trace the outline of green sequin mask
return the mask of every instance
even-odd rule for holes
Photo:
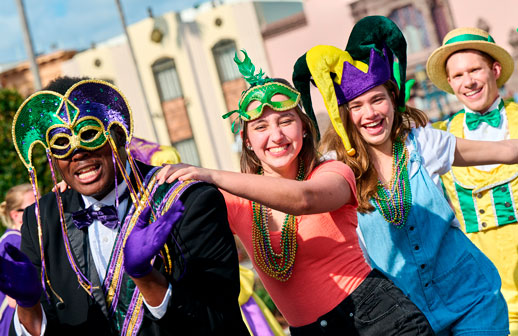
[[[276,82],[269,82],[263,85],[259,85],[246,92],[241,98],[239,102],[239,109],[230,112],[224,115],[223,118],[227,118],[236,112],[242,120],[247,121],[255,120],[261,116],[265,106],[268,106],[274,110],[280,112],[295,108],[299,103],[301,94],[286,85]],[[272,101],[273,96],[281,94],[289,98],[282,101]],[[248,106],[255,101],[257,101],[261,104],[252,110],[247,111]],[[234,124],[233,122],[232,132],[236,133]]]
[[[238,117],[232,122],[232,132],[236,133],[240,131],[241,121],[250,121],[259,118],[262,114],[265,106],[268,106],[274,110],[280,112],[289,110],[294,108],[300,103],[300,93],[294,89],[273,79],[266,77],[262,69],[255,75],[255,68],[247,54],[246,51],[242,50],[245,56],[244,60],[240,61],[236,54],[234,58],[240,72],[251,86],[251,88],[243,93],[238,104],[238,109],[227,113],[221,117],[225,119],[237,113]],[[288,98],[281,101],[272,101],[273,97],[280,94]],[[247,109],[255,100],[261,104],[251,110],[247,111]]]
[[[93,80],[84,80],[71,87],[64,96],[52,91],[40,91],[27,98],[17,111],[12,125],[13,138],[16,149],[26,168],[32,168],[32,149],[38,143],[51,152],[53,157],[60,159],[65,158],[78,149],[93,151],[105,145],[108,140],[106,135],[112,126],[116,124],[122,128],[126,134],[127,142],[131,139],[133,126],[131,112],[126,100],[120,91],[109,83]]]

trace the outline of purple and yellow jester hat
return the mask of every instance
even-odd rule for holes
[[[302,101],[306,111],[313,111],[310,93],[310,83],[313,82],[319,90],[322,96],[333,126],[340,137],[349,156],[353,156],[357,153],[352,147],[340,116],[338,106],[345,104],[369,90],[390,80],[396,82],[400,90],[400,94],[397,98],[398,110],[404,110],[405,105],[412,82],[406,85],[406,41],[402,33],[394,22],[384,16],[369,16],[359,21],[352,30],[347,47],[345,51],[332,46],[319,45],[312,48],[298,59],[294,66],[293,79],[294,85],[301,94]]]
[[[75,84],[63,95],[56,92],[43,90],[35,93],[26,99],[16,112],[12,127],[12,135],[15,148],[21,160],[28,170],[36,201],[35,212],[38,228],[41,263],[41,282],[45,291],[47,281],[49,289],[53,290],[46,275],[42,233],[42,223],[39,210],[39,195],[36,171],[34,167],[32,154],[34,146],[39,145],[44,147],[54,183],[57,184],[52,159],[63,159],[68,157],[78,150],[93,151],[109,143],[112,149],[114,165],[118,164],[120,170],[124,171],[124,167],[116,149],[115,143],[110,134],[110,129],[116,125],[122,129],[126,138],[126,150],[130,163],[134,168],[134,163],[129,152],[129,144],[132,138],[133,126],[131,110],[125,97],[116,87],[109,83],[97,80],[84,80]],[[58,188],[53,188],[56,197],[63,236],[69,262],[77,277],[80,285],[91,295],[92,291],[92,284],[77,265],[71,253],[70,244],[67,237],[67,230],[61,198]],[[127,174],[123,172],[123,176],[135,200],[136,194],[132,187]]]
[[[232,132],[235,133],[239,132],[243,121],[253,121],[261,116],[265,106],[267,106],[276,111],[282,112],[292,109],[299,105],[300,101],[300,93],[289,86],[280,82],[273,78],[265,77],[264,73],[261,69],[255,75],[255,67],[248,56],[245,50],[241,50],[245,56],[244,60],[240,61],[236,53],[234,60],[245,80],[250,84],[250,88],[242,92],[238,105],[238,109],[229,112],[222,116],[224,119],[234,114],[239,114],[232,124]],[[282,94],[288,98],[281,101],[271,101],[276,94]],[[252,110],[247,111],[248,106],[254,101],[257,101],[261,104]],[[308,114],[317,129],[316,119],[313,113]]]

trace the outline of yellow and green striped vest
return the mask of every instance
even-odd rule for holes
[[[490,171],[483,171],[473,167],[452,167],[451,171],[441,177],[445,191],[455,211],[456,216],[465,232],[470,233],[482,231],[499,226],[517,223],[518,185],[518,165],[500,165]],[[465,113],[461,111],[455,115],[446,123],[433,125],[437,128],[445,128],[457,137],[464,138],[464,128],[463,128]],[[514,103],[509,103],[505,105],[510,138],[518,139],[518,105]]]

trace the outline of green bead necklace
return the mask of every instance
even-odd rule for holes
[[[271,277],[283,282],[287,281],[291,276],[293,270],[297,248],[297,235],[298,225],[295,215],[286,214],[281,231],[281,253],[275,253],[272,248],[268,224],[269,212],[267,207],[252,201],[253,216],[252,237],[254,252],[254,260],[261,270]],[[300,161],[296,180],[302,181],[305,176],[304,164]],[[258,174],[263,175],[263,169],[260,168]]]
[[[402,228],[406,224],[409,212],[412,202],[412,196],[407,167],[408,161],[408,151],[401,139],[397,138],[393,144],[393,155],[392,176],[389,187],[387,189],[380,180],[378,180],[377,189],[377,194],[374,198],[376,206],[386,221],[392,224],[397,228]]]

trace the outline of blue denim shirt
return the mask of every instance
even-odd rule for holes
[[[454,219],[454,213],[445,198],[421,163],[421,156],[414,136],[411,132],[408,139],[413,142],[413,149],[409,159],[420,166],[410,177],[412,196],[412,204],[406,225],[398,229],[384,219],[377,209],[369,214],[358,214],[359,227],[365,241],[365,245],[371,265],[381,271],[389,278],[422,310],[436,333],[447,330],[462,331],[494,331],[494,334],[508,334],[508,323],[507,306],[500,291],[501,283],[500,276],[492,263],[458,228],[450,224]]]

